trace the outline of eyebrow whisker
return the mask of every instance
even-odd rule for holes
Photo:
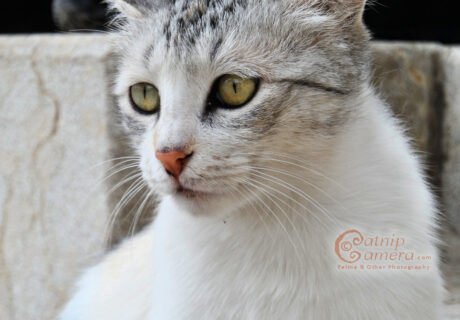
[[[291,83],[295,85],[305,86],[325,91],[333,93],[340,95],[345,95],[349,94],[349,91],[345,91],[345,90],[333,87],[328,86],[323,84],[308,80],[298,79],[284,79],[276,81],[279,82],[287,82]]]

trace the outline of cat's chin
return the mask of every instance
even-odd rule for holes
[[[215,187],[214,189],[196,186],[191,187],[186,184],[174,183],[171,181],[163,181],[163,183],[155,183],[152,180],[146,179],[149,186],[161,198],[168,198],[181,207],[185,211],[194,214],[204,215],[220,213],[226,213],[235,209],[242,200],[234,197],[233,193],[224,188]]]
[[[175,191],[169,194],[172,200],[183,209],[188,212],[195,215],[206,215],[225,214],[235,208],[235,199],[224,193],[216,193],[193,190],[182,187],[178,187]]]
[[[175,197],[182,198],[193,201],[209,201],[209,200],[218,196],[217,194],[195,190],[189,189],[182,186],[178,186],[173,194]]]

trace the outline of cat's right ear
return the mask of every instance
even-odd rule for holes
[[[296,8],[303,8],[308,10],[312,8],[317,9],[337,18],[344,21],[355,22],[362,24],[362,20],[365,6],[368,0],[287,0],[286,2],[292,6]]]

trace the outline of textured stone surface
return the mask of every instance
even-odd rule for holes
[[[445,160],[443,168],[442,183],[442,199],[446,214],[446,221],[444,231],[444,236],[446,243],[446,254],[444,270],[447,280],[447,287],[451,294],[449,301],[448,312],[452,319],[460,319],[460,48],[450,50],[446,55],[445,63],[443,65],[446,78],[444,89],[446,100],[446,105],[443,138],[443,149],[445,153]]]
[[[443,88],[445,78],[443,64],[448,48],[433,44],[381,43],[376,43],[374,47],[374,83],[385,100],[389,103],[397,117],[402,120],[423,160],[428,164],[426,168],[433,184],[439,187],[441,183],[441,175],[443,158],[442,145],[442,130],[445,106],[446,106]]]
[[[458,49],[449,51],[444,67],[446,76],[445,89],[447,105],[445,113],[445,123],[443,141],[446,158],[444,165],[443,180],[443,200],[447,213],[449,213],[449,218],[456,233],[460,234],[460,48]]]
[[[0,319],[52,319],[66,298],[69,288],[82,266],[92,263],[104,250],[104,233],[112,211],[124,194],[129,194],[129,183],[109,195],[109,190],[132,173],[127,170],[114,175],[107,185],[97,183],[107,172],[110,162],[94,167],[112,157],[129,156],[124,144],[125,138],[115,127],[116,115],[110,111],[114,104],[108,93],[113,61],[107,37],[98,35],[74,36],[0,37],[0,310]],[[446,243],[444,250],[444,268],[450,295],[446,309],[451,319],[460,319],[460,184],[460,51],[432,44],[374,43],[374,82],[383,96],[393,107],[396,114],[406,125],[421,155],[428,164],[428,170],[447,210],[443,236]],[[134,198],[126,206],[115,223],[114,242],[124,237],[131,225],[140,198]],[[151,218],[150,210],[146,210],[138,222],[141,226]]]
[[[0,319],[52,319],[65,300],[68,287],[74,280],[80,267],[87,264],[103,251],[103,232],[109,211],[105,185],[97,184],[103,170],[90,169],[107,158],[109,142],[107,132],[107,71],[105,62],[110,52],[105,37],[95,36],[89,37],[77,36],[55,37],[48,36],[32,37],[0,37],[0,259]]]

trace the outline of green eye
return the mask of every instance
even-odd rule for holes
[[[218,86],[217,90],[218,96],[222,102],[229,106],[234,107],[238,107],[243,105],[249,101],[255,94],[257,86],[257,80],[252,78],[243,78],[236,75],[225,75],[218,79]]]
[[[136,110],[142,113],[151,114],[157,111],[160,104],[160,98],[159,93],[156,87],[150,84],[146,83],[139,83],[130,87],[130,94],[131,100],[134,105]]]

